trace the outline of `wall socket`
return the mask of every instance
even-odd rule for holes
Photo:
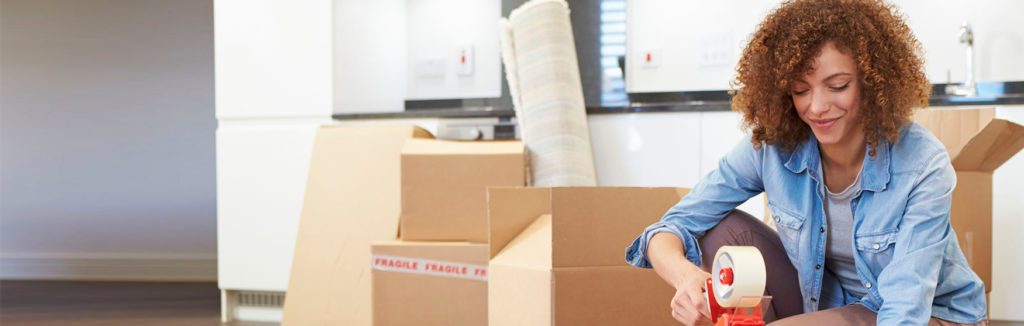
[[[416,73],[416,76],[420,77],[429,78],[444,77],[447,69],[445,58],[422,58],[417,60],[415,69]]]
[[[698,65],[703,68],[714,68],[729,67],[735,63],[735,54],[736,48],[732,31],[726,32],[713,32],[702,35],[698,41]]]

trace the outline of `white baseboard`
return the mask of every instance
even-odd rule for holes
[[[214,255],[134,255],[100,254],[93,255],[81,254],[2,254],[0,258],[0,280],[78,280],[101,281],[217,281],[217,261]]]

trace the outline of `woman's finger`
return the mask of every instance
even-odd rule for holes
[[[706,318],[711,318],[710,313],[707,307],[707,303],[703,292],[699,291],[690,291],[688,294],[690,300],[695,308],[696,311]]]

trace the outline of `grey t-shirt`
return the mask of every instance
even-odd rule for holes
[[[856,180],[844,190],[838,193],[834,193],[826,188],[827,197],[825,204],[825,210],[828,228],[828,237],[826,245],[826,268],[834,274],[840,282],[843,288],[854,297],[863,298],[868,291],[860,281],[855,267],[853,242],[853,219],[851,203],[853,198],[860,192],[860,173]]]

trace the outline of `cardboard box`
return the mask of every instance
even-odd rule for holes
[[[489,249],[487,245],[463,242],[416,242],[395,241],[376,244],[372,247],[373,311],[374,326],[398,325],[487,325],[487,268]]]
[[[343,325],[366,326],[371,324],[370,245],[374,242],[394,239],[397,235],[400,206],[400,150],[407,139],[432,137],[427,131],[413,126],[377,126],[373,127],[323,127],[317,133],[314,146],[288,290],[284,306],[283,325]]]
[[[995,109],[928,109],[918,111],[913,120],[929,129],[947,148],[957,177],[957,184],[952,196],[951,219],[952,226],[957,235],[958,241],[971,267],[985,283],[986,291],[991,291],[992,253],[992,172],[1024,147],[1024,127],[1009,121],[995,118]]]
[[[624,261],[625,249],[644,228],[655,222],[687,193],[687,189],[671,188],[613,188],[579,187],[575,188],[490,188],[488,198],[490,225],[490,262],[488,292],[488,317],[490,326],[515,325],[678,325],[670,315],[669,305],[675,291],[651,270],[629,266]]]
[[[486,187],[491,186],[524,186],[526,178],[525,168],[526,164],[525,147],[520,141],[479,142],[465,142],[430,140],[412,140],[406,143],[402,151],[402,188],[403,198],[400,236],[404,240],[453,241],[467,241],[483,243],[487,241],[487,226]]]

